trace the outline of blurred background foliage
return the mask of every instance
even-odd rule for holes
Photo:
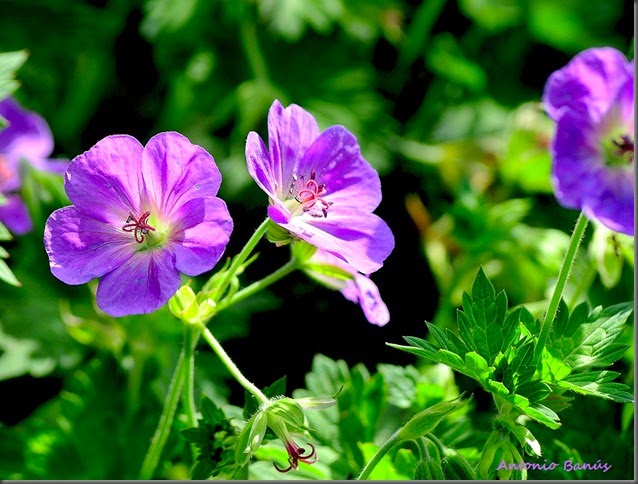
[[[55,157],[72,159],[108,134],[127,133],[144,142],[159,131],[177,130],[214,155],[224,178],[220,194],[227,202],[236,225],[226,254],[234,255],[265,216],[266,199],[247,173],[243,147],[251,129],[266,137],[266,115],[272,100],[298,104],[315,115],[322,128],[341,123],[357,136],[365,158],[380,172],[384,198],[377,212],[395,233],[396,247],[383,268],[372,276],[389,308],[392,321],[383,328],[369,326],[358,307],[296,273],[259,296],[219,315],[209,326],[248,378],[263,387],[286,374],[289,391],[304,387],[317,354],[382,375],[424,364],[385,345],[407,335],[426,336],[425,320],[444,327],[454,323],[455,312],[480,265],[498,289],[505,289],[512,306],[524,303],[538,315],[545,309],[577,212],[562,209],[552,196],[548,148],[553,128],[539,103],[546,78],[583,48],[612,45],[633,58],[633,3],[619,0],[168,0],[0,0],[0,53],[25,50],[29,56],[15,76],[21,84],[14,97],[49,121],[55,140]],[[51,276],[42,244],[44,222],[51,211],[68,203],[60,180],[31,171],[25,174],[24,194],[36,222],[35,232],[2,244],[11,255],[7,262],[23,286],[1,285],[0,294],[0,476],[116,479],[134,476],[156,422],[179,350],[181,328],[166,309],[145,317],[108,318],[94,307],[91,286],[67,287]],[[586,298],[594,305],[633,300],[633,241],[591,224],[568,293],[572,304]],[[564,442],[553,451],[583,444],[584,457],[602,458],[596,452],[612,444],[634,456],[628,433],[634,412],[603,400],[572,409],[572,421],[546,438]],[[243,395],[204,346],[198,353],[196,381],[200,394],[241,405]],[[288,253],[263,243],[261,256],[245,275],[247,279],[263,276],[286,261]],[[632,349],[618,365],[633,386],[633,334],[626,335]],[[589,446],[579,431],[590,436],[593,422],[610,422]],[[401,409],[424,403],[422,394],[397,405]],[[182,477],[178,463],[164,477]],[[172,436],[175,456],[184,443]],[[368,440],[374,442],[377,429],[370,426]],[[477,398],[477,416],[486,403]]]

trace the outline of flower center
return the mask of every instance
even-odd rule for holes
[[[327,193],[326,185],[322,183],[321,184],[316,181],[316,175],[313,169],[308,180],[305,179],[305,174],[300,177],[293,173],[293,181],[289,190],[290,195],[292,195],[297,203],[301,206],[304,213],[308,213],[314,217],[327,217],[328,210],[333,202],[328,202],[322,197]]]
[[[138,219],[131,213],[129,213],[129,217],[126,220],[126,224],[121,228],[126,232],[133,232],[135,240],[138,244],[142,244],[145,240],[145,236],[151,231],[155,231],[156,229],[150,225],[149,226],[148,219],[150,216],[150,211],[146,211]]]
[[[612,142],[617,148],[616,155],[627,161],[627,163],[632,163],[634,159],[634,141],[629,134],[624,134],[617,139],[613,139]]]
[[[8,165],[9,165],[6,157],[0,154],[0,187],[5,182],[10,179],[13,175],[13,173],[10,169]]]

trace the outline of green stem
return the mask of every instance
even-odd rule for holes
[[[199,336],[196,327],[188,323],[184,323],[184,357],[185,361],[184,370],[184,381],[185,387],[182,394],[184,410],[188,425],[191,427],[196,427],[196,407],[194,399],[194,371],[195,367],[194,358],[194,348]]]
[[[204,338],[215,352],[222,362],[230,372],[233,377],[249,392],[261,403],[267,403],[269,400],[260,390],[245,377],[234,363],[218,341],[202,322],[198,326],[201,331]]]
[[[256,230],[238,255],[233,258],[231,265],[226,272],[223,280],[211,296],[212,299],[217,301],[223,294],[230,282],[232,278],[240,267],[248,258],[258,243],[267,231],[270,219],[266,218]]]
[[[234,294],[233,296],[223,301],[217,305],[216,312],[217,313],[241,301],[274,283],[281,279],[298,268],[298,262],[294,259],[292,259],[283,266],[261,280],[257,281]]]
[[[581,212],[578,218],[566,253],[558,276],[557,282],[544,319],[541,326],[538,342],[535,349],[534,358],[534,364],[536,365],[540,362],[541,356],[557,312],[561,298],[581,241],[588,223],[586,216]]]
[[[398,438],[399,431],[396,431],[377,451],[370,461],[366,465],[356,480],[366,480],[377,465],[388,452],[400,442]]]
[[[185,341],[176,366],[169,388],[162,413],[156,430],[146,455],[139,474],[139,480],[151,480],[157,466],[164,446],[168,437],[173,421],[185,375],[184,366],[186,361],[185,357],[187,345]]]
[[[254,78],[260,81],[268,81],[268,76],[267,65],[265,61],[258,42],[256,25],[252,13],[245,12],[241,17],[240,28],[240,36],[243,48],[246,54],[247,60],[253,74]]]

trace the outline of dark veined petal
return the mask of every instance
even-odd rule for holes
[[[281,225],[300,238],[317,247],[325,250],[341,258],[360,272],[369,274],[379,269],[394,247],[394,237],[388,225],[379,217],[372,213],[355,209],[347,208],[338,211],[332,212],[326,217],[293,217],[288,224]]]
[[[233,223],[224,200],[215,197],[194,199],[182,205],[174,215],[175,225],[171,238],[170,250],[174,253],[176,266],[179,271],[190,276],[196,276],[213,268],[219,260],[224,252],[233,228]]]
[[[599,119],[608,109],[618,90],[627,78],[627,59],[619,50],[609,47],[587,49],[577,55],[563,68],[551,74],[545,86],[543,96],[543,102],[548,113],[555,121],[559,118],[561,109],[565,108],[581,110],[586,108],[592,116]]]
[[[325,198],[339,207],[351,207],[363,210],[373,211],[379,204],[382,198],[380,180],[377,172],[362,156],[355,136],[342,126],[332,126],[319,135],[305,153],[298,168],[297,174],[307,176],[314,172],[318,181],[326,186],[326,193]]]
[[[274,178],[280,185],[270,188],[276,188],[278,197],[282,197],[289,188],[293,174],[299,174],[299,164],[304,154],[320,133],[318,125],[314,117],[298,105],[292,104],[285,108],[276,99],[271,106],[268,115],[268,141],[272,166],[272,174]]]
[[[110,225],[87,216],[75,207],[69,206],[54,211],[49,217],[45,225],[44,238],[45,249],[49,257],[50,267],[53,274],[65,283],[74,285],[86,283],[111,271],[123,264],[133,255],[137,245],[131,237]]]
[[[185,136],[175,132],[163,132],[152,137],[145,146],[142,156],[141,167],[147,196],[166,218],[170,218],[173,211],[191,199],[204,197],[212,197],[216,195],[221,183],[221,175],[212,156],[202,147],[191,143]]]
[[[96,296],[98,306],[106,313],[115,317],[136,314],[143,314],[152,312],[158,309],[163,305],[175,294],[180,284],[180,276],[173,259],[173,255],[168,251],[146,251],[136,253],[122,264],[102,277],[99,283]]]
[[[53,138],[49,127],[45,120],[38,114],[24,109],[12,98],[7,98],[0,101],[0,114],[10,123],[6,127],[0,130],[0,152],[17,157],[23,157],[30,161],[35,162],[49,156],[54,148]]]
[[[16,195],[5,195],[6,203],[0,206],[0,220],[7,228],[11,232],[16,235],[21,235],[26,233],[33,229],[33,224],[26,206],[20,197]]]
[[[72,203],[80,210],[98,220],[111,223],[117,226],[124,224],[130,213],[140,214],[140,198],[144,188],[141,176],[142,153],[143,147],[135,138],[127,135],[113,135],[104,138],[87,151],[73,159],[66,173],[65,189]]]
[[[591,176],[602,169],[604,162],[600,153],[599,142],[596,129],[588,117],[574,111],[565,112],[557,124],[556,133],[552,146],[552,180],[556,197],[560,204],[568,208],[578,209],[582,207],[583,199],[593,190],[597,191],[596,186],[597,180]]]
[[[272,200],[279,200],[282,196],[278,188],[281,188],[281,180],[277,178],[273,170],[273,164],[266,146],[260,136],[255,132],[249,132],[247,139],[245,153],[247,161],[248,172],[258,185]]]

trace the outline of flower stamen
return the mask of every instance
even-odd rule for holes
[[[148,231],[155,231],[155,228],[148,224],[148,219],[150,216],[150,210],[142,214],[138,219],[131,213],[129,213],[129,217],[126,219],[126,223],[121,229],[127,232],[134,232],[135,241],[139,244],[143,243],[145,238],[144,236],[150,232]]]
[[[634,159],[634,141],[629,135],[625,134],[618,139],[612,140],[613,144],[618,148],[617,154],[623,157],[627,155],[628,161],[630,163],[632,163]]]
[[[320,210],[324,217],[327,217],[327,211],[334,202],[328,202],[322,198],[326,191],[326,184],[320,184],[315,180],[316,176],[313,170],[308,181],[304,181],[305,176],[298,177],[293,173],[293,182],[291,185],[289,193],[294,196],[294,199],[301,205],[304,212],[310,212],[317,203]],[[320,216],[315,210],[310,213],[313,216]]]

